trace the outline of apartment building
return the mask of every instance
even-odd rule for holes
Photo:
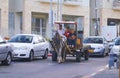
[[[97,33],[97,32],[95,31],[97,27],[98,30],[98,33],[100,35],[101,34],[101,30],[103,26],[120,26],[120,0],[91,0],[90,3],[90,35],[97,35],[94,33]]]
[[[51,35],[51,28],[49,24],[50,5],[50,0],[13,0],[9,0],[9,28],[10,26],[9,32],[10,30],[9,35],[11,36],[15,34],[22,33],[26,33],[41,34],[46,37],[50,37]],[[60,5],[61,5],[59,10],[58,7],[58,0],[51,0],[52,1],[53,17],[52,17],[54,21],[58,20],[59,14],[58,16],[58,11],[61,10],[60,12],[62,16],[62,19],[60,20],[69,21],[77,21],[79,26],[78,27],[78,28],[80,31],[84,31],[84,36],[88,36],[89,34],[89,15],[90,17],[89,8],[89,0],[62,0]],[[16,31],[13,31],[14,30]]]
[[[0,34],[2,37],[7,36],[8,36],[8,27],[9,29],[8,24],[8,0],[0,0]]]

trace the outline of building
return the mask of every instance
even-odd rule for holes
[[[9,35],[11,36],[15,34],[22,33],[28,33],[41,34],[46,37],[50,37],[51,36],[50,31],[51,33],[51,28],[49,24],[50,5],[50,0],[9,0],[9,27],[10,27],[9,31]],[[53,19],[54,21],[61,17],[57,14],[60,13],[57,11],[61,10],[60,12],[62,15],[62,20],[67,21],[77,21],[79,25],[79,30],[84,31],[84,36],[89,36],[89,15],[90,17],[89,8],[89,0],[63,0],[61,4],[61,8],[58,9],[58,0],[52,0],[53,17]]]
[[[8,30],[9,32],[8,28],[9,30],[8,23],[8,6],[9,8],[8,4],[8,0],[0,0],[0,35],[4,37],[4,36],[8,36]]]
[[[91,0],[90,3],[90,35],[97,35],[96,33],[97,33],[98,30],[98,34],[99,36],[101,34],[101,30],[103,26],[120,26],[120,0]]]

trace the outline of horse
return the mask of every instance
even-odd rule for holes
[[[62,38],[58,32],[56,30],[56,32],[52,39],[54,46],[53,44],[54,49],[57,54],[57,59],[58,63],[61,63],[65,61],[66,57],[66,49],[65,44],[66,40]]]

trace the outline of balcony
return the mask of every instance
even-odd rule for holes
[[[50,3],[50,0],[37,0],[37,1],[45,3]],[[58,1],[56,0],[52,0],[53,3],[56,3]]]
[[[66,5],[81,5],[81,0],[65,0],[62,2]]]
[[[113,9],[116,10],[120,10],[120,0],[114,0],[113,3]]]
[[[80,5],[82,0],[62,0],[63,4],[68,5]],[[35,0],[43,3],[50,3],[50,0]],[[57,3],[59,1],[57,0],[52,0],[53,3]]]

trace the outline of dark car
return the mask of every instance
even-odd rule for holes
[[[8,65],[12,64],[11,63],[13,52],[12,54],[13,50],[12,47],[9,43],[8,45],[6,41],[4,41],[0,36],[0,60],[1,64]]]

